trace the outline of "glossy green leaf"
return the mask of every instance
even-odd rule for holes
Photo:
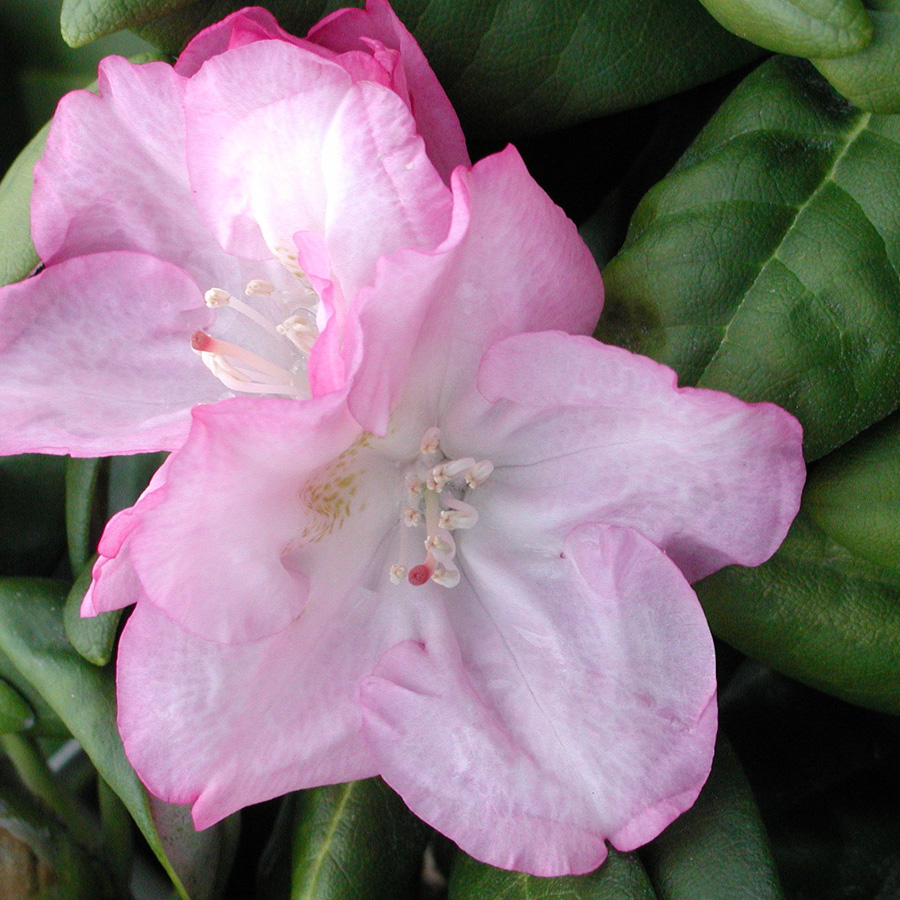
[[[819,70],[841,94],[863,109],[878,113],[900,113],[900,0],[868,0],[869,14],[874,25],[874,36],[868,46],[860,52],[840,59],[817,59],[813,60]]]
[[[452,868],[449,889],[449,900],[571,900],[657,900],[657,896],[639,859],[636,854],[622,854],[610,848],[609,856],[603,865],[593,873],[577,876],[543,878],[496,868],[477,861],[461,852],[457,853]]]
[[[61,32],[65,41],[72,47],[79,47],[101,37],[191,4],[197,0],[63,0],[60,19]]]
[[[811,520],[831,538],[858,556],[900,573],[900,415],[895,413],[824,459],[812,470],[804,496],[804,506]]]
[[[639,106],[712,79],[753,59],[761,51],[721,28],[695,0],[643,0],[638,5],[610,0],[563,0],[554,4],[501,0],[396,0],[392,6],[417,38],[460,115],[468,138],[545,131],[621,109]],[[239,0],[202,0],[137,28],[142,37],[171,53],[177,53],[191,35],[244,4]],[[302,35],[324,13],[346,4],[340,0],[273,0],[267,4],[288,31]]]
[[[85,566],[94,549],[92,545],[92,526],[94,522],[94,497],[100,475],[102,460],[87,458],[68,458],[66,462],[65,484],[66,492],[66,523],[69,554],[72,570],[77,573],[81,571]]]
[[[740,84],[670,174],[646,195],[633,216],[625,246],[604,270],[609,299],[597,333],[602,339],[646,353],[676,368],[682,382],[724,390],[750,401],[772,400],[795,414],[804,426],[807,458],[818,458],[900,405],[900,232],[900,116],[878,116],[855,109],[833,93],[807,62],[781,57],[765,63]]]
[[[900,575],[852,554],[814,524],[802,508],[783,545],[770,561],[756,568],[728,567],[694,585],[714,633],[745,653],[800,681],[854,703],[885,712],[900,713]]]
[[[0,458],[0,575],[48,575],[53,573],[65,554],[65,526],[63,488],[65,463],[63,458],[29,454]]]
[[[80,840],[84,836],[68,832],[50,811],[27,791],[4,767],[0,767],[0,892],[5,900],[113,900],[117,895],[105,868],[105,862],[85,849]]]
[[[185,852],[186,841],[205,843],[216,839],[216,828],[196,836],[185,807],[169,808],[166,813],[169,819],[162,830],[157,826],[151,802],[126,758],[115,724],[115,690],[112,671],[92,665],[79,656],[66,639],[62,619],[66,587],[56,582],[27,579],[0,579],[0,648],[54,709],[84,749],[105,781],[121,798],[183,898],[207,898],[218,874],[208,867],[209,853],[199,857]],[[195,888],[191,896],[173,865],[172,858],[185,859],[182,870],[184,881]]]
[[[120,894],[127,896],[128,887],[134,862],[134,831],[131,817],[118,795],[110,788],[102,778],[97,778],[97,789],[101,826],[102,842],[110,858],[110,875],[115,881]]]
[[[15,688],[6,681],[0,680],[0,733],[7,733],[25,730],[33,726],[35,722],[35,715],[29,704]]]
[[[112,659],[119,624],[123,611],[117,610],[101,613],[92,617],[81,617],[80,610],[84,596],[91,582],[92,565],[85,565],[67,596],[63,612],[63,623],[67,638],[77,652],[85,659],[94,665],[104,666]]]
[[[801,56],[842,57],[863,49],[871,39],[874,30],[861,0],[700,0],[710,13],[725,27],[737,35],[773,51]]]
[[[34,722],[29,729],[30,733],[36,736],[55,739],[66,738],[70,736],[66,726],[47,703],[38,691],[26,680],[8,657],[0,649],[0,677],[20,694],[28,704],[34,717]]]
[[[782,900],[782,893],[766,833],[750,788],[733,749],[720,734],[717,744],[715,761],[708,781],[695,804],[641,852],[657,894],[660,900]]]
[[[49,123],[30,142],[17,158],[0,182],[0,285],[9,284],[23,279],[38,265],[39,260],[30,236],[30,203],[33,184],[32,169],[44,150]]]
[[[133,505],[149,483],[153,475],[168,455],[165,451],[113,457],[109,459],[109,474],[107,494],[107,515],[111,516],[117,512]]]
[[[262,895],[271,900],[418,900],[423,852],[431,831],[409,811],[398,796],[378,777],[367,780],[328,786],[302,791],[285,798],[278,826],[261,865]]]

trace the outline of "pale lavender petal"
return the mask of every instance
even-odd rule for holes
[[[328,16],[310,30],[309,40],[334,50],[346,52],[364,46],[366,41],[377,40],[385,47],[398,51],[402,70],[395,75],[395,88],[402,96],[408,91],[408,102],[416,119],[417,129],[425,140],[430,158],[443,179],[449,183],[450,174],[458,165],[470,165],[463,134],[455,111],[416,41],[384,0],[367,0],[366,9],[344,8]]]
[[[692,582],[727,564],[758,565],[776,551],[796,513],[805,476],[799,423],[774,404],[748,404],[722,392],[677,387],[673,371],[647,358],[584,337],[547,333],[512,337],[490,348],[480,367],[477,392],[462,401],[447,416],[447,430],[469,455],[490,458],[497,469],[479,492],[479,510],[498,527],[527,541],[533,533],[562,535],[581,521],[601,521],[632,527],[668,553]]]
[[[326,237],[335,275],[347,298],[372,278],[377,257],[405,246],[436,245],[445,235],[449,214],[449,193],[428,160],[411,116],[396,93],[368,81],[355,84],[343,68],[299,47],[274,40],[250,44],[208,61],[186,88],[189,169],[200,207],[228,251],[260,260],[273,254],[289,263],[296,262],[295,233],[311,231]]]
[[[122,633],[117,656],[118,723],[128,757],[143,782],[156,795],[171,802],[192,804],[195,826],[203,829],[238,809],[301,788],[371,776],[378,772],[362,737],[357,685],[397,632],[375,597],[362,593],[349,604],[314,604],[287,629],[262,640],[234,645],[207,642],[176,624],[151,604],[140,601]]]
[[[92,569],[92,581],[83,599],[80,611],[81,617],[90,617],[104,612],[123,608],[137,602],[145,593],[130,558],[128,540],[146,513],[164,499],[166,493],[160,489],[164,486],[172,456],[169,456],[154,474],[149,484],[134,505],[118,512],[107,522],[98,544],[98,556]]]
[[[262,40],[279,40],[301,46],[306,43],[282,29],[273,15],[266,9],[259,7],[247,7],[229,15],[194,36],[179,56],[174,66],[175,72],[186,77],[194,76],[206,61],[231,49]]]
[[[119,57],[108,57],[99,66],[99,96],[87,91],[74,91],[63,98],[54,117],[44,154],[35,169],[35,186],[32,203],[32,225],[35,247],[46,264],[90,253],[117,250],[142,251],[177,264],[205,288],[223,282],[234,267],[203,222],[192,198],[186,168],[182,103],[184,80],[162,62],[136,66]]]
[[[334,395],[320,400],[236,399],[197,410],[191,433],[183,448],[170,459],[163,501],[147,511],[129,539],[128,553],[150,601],[187,629],[206,639],[224,642],[250,641],[280,631],[302,614],[310,597],[342,595],[358,583],[359,573],[370,565],[373,539],[398,520],[395,496],[385,491],[378,475],[396,471],[390,460],[358,459],[366,440],[338,397]]]
[[[383,60],[377,59],[371,48],[361,41],[357,47],[346,52],[338,52],[315,41],[299,38],[285,31],[269,11],[260,7],[248,7],[230,15],[197,34],[184,49],[173,67],[177,73],[189,77],[195,75],[206,61],[225,52],[257,42],[277,40],[301,47],[317,56],[336,63],[348,73],[354,81],[368,80],[394,88],[390,68],[386,68]],[[402,99],[407,102],[408,96],[401,92]]]
[[[596,264],[573,224],[529,175],[516,149],[510,148],[480,161],[472,170],[456,170],[453,179],[453,220],[445,242],[429,254],[406,250],[380,262],[374,286],[359,297],[360,334],[357,342],[347,342],[347,352],[359,367],[350,396],[352,411],[365,428],[383,434],[396,397],[406,383],[403,408],[427,408],[432,417],[472,382],[481,354],[495,341],[518,332],[557,328],[578,333],[591,332],[602,307],[603,287]]]
[[[573,531],[559,554],[529,553],[482,534],[467,543],[465,557],[466,584],[445,599],[447,626],[392,648],[362,687],[366,734],[381,773],[414,812],[476,858],[493,865],[547,876],[587,872],[606,858],[605,839],[624,851],[650,840],[694,801],[710,769],[716,726],[713,644],[699,603],[678,569],[663,553],[632,530],[588,524]]]
[[[5,386],[0,398],[0,453],[40,452],[92,456],[174,449],[183,441],[189,426],[189,409],[197,403],[213,403],[225,394],[222,385],[208,372],[191,349],[191,333],[207,325],[210,315],[194,282],[184,271],[150,256],[123,252],[94,254],[61,262],[26,280],[0,289],[0,376]]]

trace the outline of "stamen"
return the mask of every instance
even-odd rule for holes
[[[436,453],[440,447],[440,429],[436,427],[430,427],[425,433],[422,439],[421,446],[421,452],[424,454]]]
[[[494,469],[494,465],[488,460],[483,460],[472,466],[466,476],[466,482],[470,488],[476,488],[485,482]]]
[[[442,510],[439,520],[439,527],[447,531],[472,528],[478,522],[478,512],[474,507],[462,501],[452,497],[447,497],[445,502],[449,508]]]
[[[454,569],[449,569],[442,567],[438,567],[431,576],[431,580],[444,587],[451,588],[456,586],[460,580],[460,574],[458,570]]]
[[[451,544],[437,536],[428,536],[424,542],[426,550],[445,555],[451,554],[454,549]]]
[[[463,481],[472,489],[483,483],[493,473],[494,465],[488,460],[477,461],[470,457],[448,460],[441,450],[439,429],[435,426],[426,431],[420,443],[421,455],[408,465],[404,481],[408,496],[408,504],[401,514],[401,521],[408,527],[400,532],[401,558],[406,558],[412,535],[409,529],[419,526],[424,518],[425,531],[424,546],[426,553],[424,562],[412,567],[407,574],[408,583],[419,586],[430,580],[441,586],[451,588],[459,584],[462,575],[454,563],[457,552],[456,540],[451,531],[473,528],[479,520],[477,509],[460,499],[466,491]],[[398,563],[389,570],[394,584],[406,569]]]
[[[389,573],[391,582],[396,585],[400,584],[407,574],[407,570],[404,566],[397,564],[391,566]]]
[[[253,279],[246,284],[245,293],[247,296],[262,295],[266,296],[274,293],[275,289],[274,285],[267,281],[259,279]]]
[[[298,315],[293,315],[285,320],[275,328],[278,334],[285,336],[304,354],[309,354],[319,333],[315,325],[307,321]]]
[[[427,483],[430,489],[440,493],[446,484],[456,476],[472,468],[475,464],[475,460],[471,458],[465,458],[457,460],[449,461],[438,465],[433,468],[428,478]]]
[[[205,302],[208,308],[216,308],[228,305],[231,299],[231,295],[223,289],[219,288],[212,288],[207,290],[204,296]]]
[[[246,317],[271,334],[277,334],[275,327],[271,321],[250,306],[221,288],[211,288],[204,294],[206,305],[210,308],[218,308],[226,305]]]

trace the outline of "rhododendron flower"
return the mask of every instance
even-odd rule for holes
[[[304,40],[287,35],[262,8],[238,12],[194,38],[173,68],[161,62],[138,66],[113,56],[100,63],[99,96],[80,90],[62,99],[35,175],[31,230],[45,270],[21,283],[0,289],[0,453],[38,451],[88,456],[176,448],[188,433],[190,407],[250,392],[314,397],[341,388],[347,375],[340,351],[352,304],[374,278],[378,259],[407,249],[433,250],[447,234],[450,212],[449,175],[454,166],[469,163],[458,121],[417,45],[383,0],[371,0],[367,10],[341,10],[322,22]]]
[[[135,508],[113,519],[104,536],[86,614],[136,602],[118,650],[119,725],[129,759],[149,789],[166,800],[192,804],[196,827],[206,827],[242,806],[300,788],[381,775],[417,814],[483,862],[544,875],[586,872],[604,861],[607,841],[627,851],[651,839],[694,801],[710,769],[716,726],[713,643],[690,582],[728,563],[759,564],[775,551],[796,512],[804,474],[799,423],[781,409],[707,390],[679,388],[669,368],[587,337],[601,306],[600,276],[573,226],[530,179],[514,149],[454,171],[451,226],[433,253],[403,252],[383,261],[344,354],[359,361],[347,390],[311,400],[263,397],[197,407],[186,443],[168,461]],[[366,333],[394,336],[370,346]]]
[[[84,614],[135,604],[117,651],[119,726],[129,758],[148,788],[164,800],[191,804],[196,827],[204,828],[245,805],[300,788],[381,774],[417,814],[482,861],[544,875],[585,872],[603,862],[607,841],[625,851],[650,840],[694,801],[709,771],[717,723],[712,640],[690,583],[728,563],[759,564],[775,551],[796,512],[803,478],[799,425],[785,411],[706,390],[679,389],[670,369],[589,338],[603,301],[599,273],[574,227],[535,184],[512,148],[469,167],[456,119],[416,45],[384,2],[339,12],[300,40],[287,35],[261,10],[244,10],[196,37],[173,67],[107,60],[100,69],[100,97],[78,92],[63,102],[36,177],[32,227],[45,270],[0,292],[3,449],[92,454],[175,448],[138,503],[108,523]]]

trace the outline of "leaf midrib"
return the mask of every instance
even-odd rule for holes
[[[315,900],[320,874],[325,860],[329,855],[342,814],[348,803],[355,786],[355,782],[348,782],[343,787],[343,791],[340,801],[334,810],[321,846],[316,856],[315,863],[310,877],[307,881],[305,892],[293,898],[293,900]]]
[[[723,348],[728,341],[728,335],[731,327],[740,314],[748,298],[771,263],[779,258],[779,253],[792,232],[798,220],[815,201],[827,185],[836,184],[834,177],[841,163],[855,142],[867,128],[873,113],[862,113],[858,121],[847,134],[847,138],[842,148],[836,156],[831,166],[819,183],[806,200],[797,207],[795,213],[786,227],[781,237],[759,269],[752,281],[742,295],[729,321],[725,326],[717,349],[703,367],[695,383],[701,384],[709,369],[718,358]]]

